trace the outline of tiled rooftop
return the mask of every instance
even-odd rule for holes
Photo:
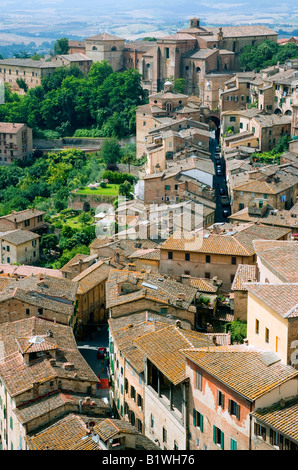
[[[166,278],[159,274],[152,273],[148,271],[144,273],[126,270],[122,270],[111,270],[109,279],[106,285],[106,304],[107,308],[134,301],[143,298],[154,300],[167,304],[173,304],[178,307],[188,309],[195,298],[197,290],[192,287],[178,283],[174,280]],[[119,293],[119,286],[123,283],[128,286],[127,289],[122,289]],[[181,293],[181,301],[177,299]]]
[[[211,348],[190,349],[182,351],[188,359],[194,363],[233,390],[246,398],[250,401],[254,401],[258,398],[281,385],[291,379],[297,378],[298,371],[293,368],[282,363],[278,357],[272,353],[255,348],[241,345],[237,346],[219,346]]]
[[[271,406],[257,409],[252,412],[252,416],[259,420],[266,425],[271,427],[290,438],[294,439],[298,442],[298,397],[285,401],[282,400],[276,403]]]
[[[255,265],[251,265],[239,264],[237,268],[237,270],[231,288],[232,291],[245,291],[247,290],[244,286],[243,284],[249,282],[256,282],[257,280],[256,273],[257,273]]]
[[[15,298],[36,306],[71,315],[74,309],[74,304],[76,297],[77,283],[66,279],[47,276],[42,277],[38,276],[30,276],[22,278],[16,278],[0,276],[0,302]]]
[[[78,284],[78,294],[83,294],[87,292],[108,278],[111,268],[108,264],[103,261],[98,261],[97,263],[93,264],[75,277],[74,277],[72,281]]]
[[[19,229],[15,230],[6,232],[2,232],[0,235],[1,239],[7,242],[17,246],[40,238],[40,235],[31,232],[27,230],[24,230]]]
[[[277,313],[284,318],[294,318],[298,317],[298,283],[288,284],[290,283],[279,284],[257,283],[247,283],[243,285],[248,291]]]
[[[182,329],[176,326],[170,326],[155,332],[149,333],[135,340],[134,344],[175,386],[186,378],[185,372],[186,364],[184,354],[179,350],[191,347],[194,348],[207,346],[211,346],[214,344],[211,339],[202,333]]]
[[[10,396],[13,397],[23,393],[32,389],[34,383],[47,381],[57,379],[75,379],[90,382],[95,384],[99,381],[79,352],[76,343],[71,327],[58,324],[54,324],[38,318],[32,317],[27,319],[0,325],[0,340],[2,343],[2,358],[0,366],[0,376],[2,381]],[[26,338],[30,338],[39,337],[51,345],[56,345],[56,364],[52,364],[50,355],[46,354],[30,361],[30,365],[26,365],[18,344],[17,340]],[[64,367],[66,363],[74,365],[71,369]],[[30,342],[28,339],[28,347]],[[22,346],[24,349],[24,341]]]
[[[37,419],[41,419],[48,416],[49,411],[55,412],[59,410],[59,414],[64,411],[77,409],[79,411],[81,405],[84,413],[91,412],[97,415],[105,416],[110,410],[109,405],[104,402],[101,398],[93,397],[88,402],[85,395],[69,392],[56,391],[51,394],[23,404],[13,410],[19,421],[23,424],[30,423]],[[45,419],[48,423],[48,418]]]
[[[288,234],[290,230],[285,228],[273,227],[252,224],[244,226],[242,230],[233,230],[219,234],[200,232],[195,234],[188,232],[175,233],[164,242],[161,246],[161,250],[172,250],[216,254],[240,256],[251,256],[255,253],[252,242],[256,239],[279,239]]]
[[[158,450],[158,447],[149,439],[137,431],[137,429],[129,423],[123,420],[117,419],[91,417],[78,414],[72,413],[40,432],[26,437],[26,441],[30,450],[101,450],[99,438],[101,442],[106,444],[110,439],[115,438],[119,435],[134,435],[136,439],[136,450]],[[92,420],[94,424],[91,432],[88,423]]]
[[[35,209],[26,209],[28,210],[19,211],[15,211],[10,214],[0,217],[0,224],[2,219],[9,220],[13,222],[15,221],[19,223],[25,220],[31,219],[31,218],[40,216],[46,214],[44,213],[46,212]],[[1,123],[0,126],[0,133],[4,131],[1,130]]]
[[[298,283],[298,243],[294,241],[287,241],[255,240],[253,243],[257,256],[260,257],[262,263],[263,263],[284,282],[289,283]]]

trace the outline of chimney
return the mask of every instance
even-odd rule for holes
[[[178,328],[182,329],[181,322],[180,320],[176,320],[175,324],[176,328]]]

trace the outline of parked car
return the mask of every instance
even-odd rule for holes
[[[220,153],[220,147],[218,146],[216,146],[215,151],[215,153]]]
[[[227,209],[223,209],[222,213],[223,217],[227,218],[229,215],[229,211]]]
[[[225,195],[225,189],[223,188],[219,188],[219,194],[221,195]]]
[[[225,195],[224,194],[221,198],[222,207],[223,206],[229,205],[229,197]]]
[[[99,349],[98,347],[97,354],[97,359],[105,359],[105,358],[107,354],[107,348],[105,347],[100,347]]]
[[[223,172],[222,174],[222,170],[221,166],[217,166],[216,169],[216,173],[218,176],[222,176]]]
[[[215,153],[214,157],[215,159],[216,160],[220,160],[221,157],[219,153]]]

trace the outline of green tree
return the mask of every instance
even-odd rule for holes
[[[57,55],[68,54],[70,48],[69,46],[69,42],[67,38],[61,38],[57,40],[56,39],[53,50],[54,50],[54,54]]]
[[[133,197],[132,193],[132,189],[133,189],[131,184],[127,181],[123,182],[125,183],[120,184],[119,189],[119,195],[125,196],[128,199],[132,199]]]
[[[41,241],[41,247],[43,251],[47,254],[52,250],[56,250],[58,245],[58,238],[56,234],[45,234],[47,235],[43,235]]]
[[[106,166],[111,165],[115,165],[121,161],[122,154],[120,145],[117,139],[116,138],[112,138],[110,139],[106,139],[103,144],[100,153],[100,155]]]
[[[28,90],[28,86],[24,80],[25,79],[19,78],[17,79],[16,80],[17,85],[18,83],[19,88],[24,90],[26,93]]]

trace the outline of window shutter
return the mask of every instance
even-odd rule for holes
[[[220,433],[221,431],[220,437],[221,445],[221,449],[224,450],[224,434],[221,430]]]
[[[217,426],[213,425],[213,441],[216,445],[216,427]]]
[[[218,405],[222,404],[220,402],[220,393],[218,389],[217,394],[217,405]]]
[[[196,426],[196,411],[197,410],[193,409],[193,424],[195,428]]]
[[[221,406],[223,410],[224,408],[225,395],[223,394],[221,394]]]
[[[230,398],[228,401],[228,410],[229,414],[231,414],[232,404],[232,402]]]
[[[239,421],[240,419],[240,406],[238,403],[236,406],[236,417]]]
[[[273,445],[273,431],[274,430],[270,429],[270,444]]]
[[[200,431],[203,432],[203,416],[204,415],[200,414]]]

